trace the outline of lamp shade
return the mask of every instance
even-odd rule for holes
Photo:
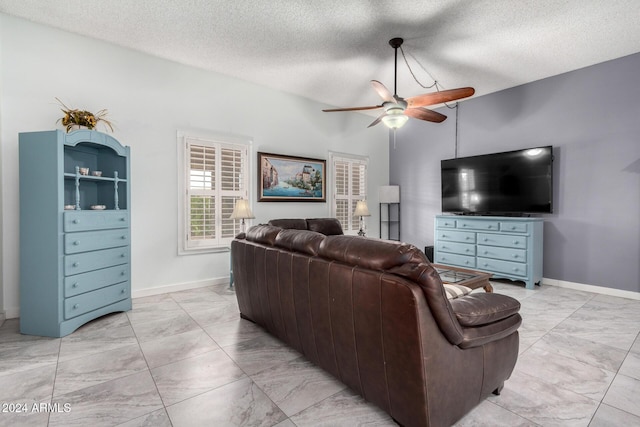
[[[388,186],[381,186],[379,189],[379,203],[400,203],[400,187],[396,185],[390,185]]]
[[[245,199],[237,199],[234,209],[229,219],[250,219],[255,218],[249,206],[249,201]]]
[[[370,216],[370,214],[367,206],[366,201],[362,200],[361,201],[357,201],[356,206],[354,213],[354,216]]]

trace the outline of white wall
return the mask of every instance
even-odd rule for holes
[[[377,188],[388,183],[388,132],[382,127],[367,129],[371,117],[358,114],[325,114],[320,111],[324,106],[308,100],[218,74],[178,64],[105,43],[0,14],[2,48],[0,137],[2,144],[2,224],[3,242],[2,275],[5,307],[8,317],[15,317],[19,306],[18,207],[18,132],[62,128],[56,121],[62,114],[54,97],[59,97],[68,107],[85,109],[94,112],[106,108],[115,127],[114,137],[132,149],[132,288],[135,295],[165,286],[228,278],[229,253],[177,256],[177,197],[176,130],[195,129],[250,137],[253,141],[252,170],[255,174],[256,151],[261,151],[327,159],[330,150],[370,157],[369,194],[370,207],[377,206]],[[255,224],[276,217],[317,217],[330,215],[330,203],[256,203],[256,176],[252,178]],[[377,209],[373,208],[369,223],[370,235],[378,235]]]

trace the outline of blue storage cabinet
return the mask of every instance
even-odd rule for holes
[[[524,281],[529,290],[542,281],[543,267],[543,218],[495,217],[484,216],[476,217],[445,215],[437,215],[435,221],[434,263],[463,267],[493,273],[493,277]]]
[[[130,150],[111,136],[93,130],[79,130],[69,133],[54,131],[19,133],[20,187],[20,331],[24,334],[58,337],[68,335],[86,322],[106,314],[131,309],[130,222]],[[80,168],[89,168],[89,175],[81,175]],[[102,176],[93,176],[92,171],[102,171]],[[94,209],[104,204],[105,210]]]

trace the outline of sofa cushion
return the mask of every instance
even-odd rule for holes
[[[336,260],[352,265],[375,270],[387,270],[392,268],[409,262],[422,261],[426,261],[424,254],[418,249],[412,245],[357,236],[336,235],[326,236],[320,245],[318,254],[324,258]]]
[[[278,233],[283,230],[279,227],[269,225],[261,224],[251,227],[246,233],[246,240],[249,241],[273,246],[275,239]]]
[[[309,230],[318,232],[328,236],[333,235],[344,235],[340,222],[335,218],[315,218],[306,220],[307,226]]]
[[[288,229],[307,230],[307,221],[302,218],[293,218],[289,219],[275,219],[268,221],[268,225],[276,226],[284,229]]]
[[[462,326],[479,326],[489,324],[506,318],[518,313],[521,304],[515,299],[505,295],[494,293],[473,293],[462,298],[458,298],[451,301],[451,305],[458,320]]]
[[[306,230],[288,229],[284,229],[276,235],[274,246],[284,248],[292,251],[299,252],[314,256],[318,254],[318,250],[321,243],[326,237],[322,234],[317,232]]]

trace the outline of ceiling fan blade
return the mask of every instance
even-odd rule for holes
[[[397,101],[388,89],[380,82],[376,80],[371,80],[371,83],[374,89],[385,102],[391,102],[396,103]]]
[[[326,112],[333,112],[350,111],[371,110],[375,109],[382,108],[382,105],[376,105],[378,106],[373,106],[353,107],[342,108],[330,109],[324,109],[321,111]]]
[[[410,117],[418,119],[432,122],[439,123],[445,120],[448,117],[444,115],[435,111],[420,107],[410,108],[405,109],[404,114]]]
[[[384,117],[387,115],[386,110],[385,112],[376,118],[367,128],[372,127],[378,124],[382,119]]]
[[[468,87],[446,90],[420,95],[406,99],[409,108],[428,106],[456,100],[472,96],[475,92],[474,88]]]

